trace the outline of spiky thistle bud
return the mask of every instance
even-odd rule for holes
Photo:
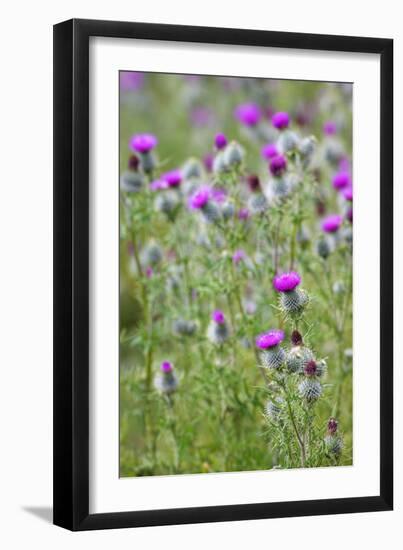
[[[272,420],[274,422],[278,421],[281,414],[283,410],[284,401],[281,397],[277,397],[272,400],[268,400],[265,407],[265,413],[268,419]]]
[[[226,201],[222,203],[221,208],[221,213],[224,220],[227,220],[233,217],[235,213],[235,206],[233,202],[229,201]]]
[[[261,214],[267,210],[269,206],[268,202],[264,194],[260,193],[258,193],[253,195],[249,198],[248,205],[248,210],[254,215]]]
[[[308,348],[302,345],[296,345],[291,348],[287,354],[286,360],[286,364],[287,368],[290,373],[295,373],[299,374],[303,373],[305,365],[310,361],[314,359],[313,352]]]
[[[276,177],[269,180],[268,185],[269,190],[274,199],[281,199],[287,197],[291,191],[290,179],[284,176],[282,177]]]
[[[228,167],[224,156],[224,151],[218,151],[213,160],[212,166],[212,170],[214,174],[220,174],[227,171]]]
[[[182,173],[184,180],[197,179],[202,177],[203,171],[201,163],[198,159],[194,158],[189,158],[185,163],[182,168]]]
[[[224,152],[224,162],[227,167],[234,167],[240,165],[243,159],[244,155],[243,149],[238,143],[233,141],[226,148]]]
[[[322,237],[317,241],[315,246],[317,254],[323,259],[327,259],[332,252],[334,247],[330,240],[324,236],[325,237]]]
[[[124,172],[121,176],[120,181],[120,186],[123,191],[128,192],[137,192],[141,191],[144,185],[144,178],[142,174],[133,170],[129,170]]]
[[[177,194],[173,191],[166,191],[157,195],[154,202],[154,209],[166,215],[169,220],[174,221],[178,208],[179,202]]]
[[[313,403],[321,396],[322,392],[322,387],[319,381],[315,377],[307,376],[298,386],[298,391],[300,395],[303,399],[309,403]]]
[[[192,336],[196,332],[197,328],[197,322],[192,320],[188,320],[181,318],[174,320],[172,327],[173,332],[178,335],[188,336]]]
[[[280,152],[283,153],[294,151],[297,149],[300,141],[298,135],[294,132],[290,130],[286,130],[281,133],[277,142],[277,146]]]
[[[296,330],[294,330],[291,335],[291,342],[293,346],[302,346],[303,344],[303,339],[301,334]]]

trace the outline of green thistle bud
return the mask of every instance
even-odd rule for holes
[[[298,391],[300,395],[303,399],[309,403],[313,403],[321,396],[322,392],[322,387],[319,381],[312,377],[307,377],[300,383],[298,387]]]
[[[244,155],[243,148],[236,142],[231,142],[224,151],[224,162],[227,167],[232,167],[240,165],[243,159]]]

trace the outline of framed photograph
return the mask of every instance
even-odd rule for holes
[[[390,510],[393,505],[393,40],[384,39],[72,19],[54,26],[54,524],[73,530],[82,530]]]

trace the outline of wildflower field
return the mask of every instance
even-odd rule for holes
[[[120,72],[120,475],[124,477],[352,465],[352,444],[352,85],[346,84],[261,79]]]

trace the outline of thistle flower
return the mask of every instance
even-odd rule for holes
[[[269,160],[276,156],[278,156],[280,152],[279,151],[276,145],[272,143],[271,143],[264,145],[261,150],[261,154],[264,159]]]
[[[353,191],[352,187],[348,187],[343,190],[343,195],[346,200],[351,202],[353,199]]]
[[[246,258],[246,254],[244,250],[240,249],[237,249],[232,256],[232,260],[234,264],[238,264]]]
[[[282,130],[288,127],[290,122],[290,118],[287,112],[276,112],[272,117],[271,121],[273,126],[277,129]]]
[[[132,155],[130,155],[128,162],[128,169],[133,171],[137,171],[140,164],[140,160],[138,156],[134,154]]]
[[[246,178],[246,182],[251,192],[255,192],[259,190],[260,188],[260,182],[259,177],[255,174],[249,174]]]
[[[220,150],[225,148],[228,142],[226,137],[225,134],[221,133],[217,133],[219,134],[216,134],[214,142],[217,149]]]
[[[260,357],[263,367],[270,369],[278,369],[284,362],[286,356],[285,351],[280,347],[280,343],[284,340],[284,332],[281,330],[273,329],[258,336],[255,341],[256,345],[261,351]]]
[[[144,178],[141,173],[130,170],[124,172],[121,176],[120,181],[120,186],[123,191],[128,192],[137,192],[141,191],[144,185]]]
[[[216,345],[220,345],[224,343],[229,337],[229,331],[227,323],[225,317],[224,313],[220,310],[215,310],[212,315],[212,317],[207,330],[207,337],[212,344]]]
[[[286,169],[287,165],[287,161],[285,157],[281,154],[276,156],[271,159],[269,165],[269,169],[272,175],[276,177],[281,176]]]
[[[328,121],[326,121],[323,126],[323,131],[325,135],[330,136],[336,134],[337,130],[337,126],[335,122],[330,120]]]
[[[167,183],[168,187],[178,187],[180,184],[182,180],[182,174],[180,170],[176,169],[165,173],[161,175],[161,179]]]
[[[206,206],[210,198],[211,190],[207,187],[201,187],[196,193],[191,196],[188,202],[190,208],[195,209],[201,209]]]
[[[154,381],[154,385],[157,391],[164,394],[169,395],[173,393],[177,390],[179,383],[178,379],[174,371],[173,364],[165,360],[160,367],[160,373],[156,375]]]
[[[249,219],[250,215],[250,213],[248,209],[246,208],[240,208],[238,212],[238,219],[244,221]]]
[[[226,167],[230,167],[237,166],[242,162],[244,155],[243,149],[237,142],[233,141],[226,148],[224,152],[224,162]]]
[[[322,222],[321,226],[323,231],[327,233],[334,233],[338,231],[342,223],[342,216],[341,216],[337,214],[332,214],[328,216],[322,221]]]
[[[308,296],[304,290],[297,288],[301,281],[299,274],[295,272],[289,272],[274,277],[273,281],[273,285],[276,290],[281,293],[280,300],[281,309],[286,313],[293,315],[301,314],[309,300]]]
[[[292,373],[302,374],[307,363],[315,358],[314,357],[313,352],[308,348],[300,344],[292,347],[287,354],[286,359],[286,366],[289,372]]]
[[[327,426],[327,433],[324,439],[325,446],[328,453],[338,458],[340,455],[344,446],[343,439],[338,433],[338,422],[335,418],[331,417],[328,421]]]
[[[286,292],[294,290],[301,282],[301,278],[297,272],[292,271],[292,272],[283,273],[282,275],[278,275],[274,277],[273,281],[273,285],[275,289],[279,292]]]
[[[139,90],[143,86],[144,80],[144,73],[140,72],[132,71],[121,71],[119,76],[120,88],[121,92],[133,92]]]
[[[261,118],[261,111],[258,105],[254,103],[247,103],[239,105],[235,108],[234,114],[238,121],[246,126],[251,127],[256,126],[259,122]]]
[[[331,417],[328,421],[327,425],[328,433],[330,434],[334,434],[337,432],[338,426],[338,422],[335,418]]]
[[[130,148],[135,152],[142,154],[149,153],[158,143],[157,137],[152,134],[136,134],[131,137],[129,143]]]
[[[347,210],[346,215],[346,219],[352,223],[353,221],[353,210],[351,207]]]
[[[340,171],[333,176],[332,180],[332,184],[335,189],[343,189],[346,187],[350,187],[351,185],[351,178],[348,172],[344,171]]]

